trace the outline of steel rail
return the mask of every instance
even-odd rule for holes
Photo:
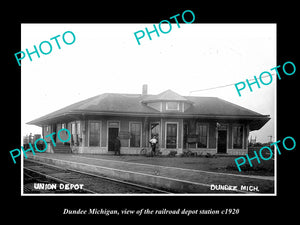
[[[148,190],[166,194],[172,194],[172,193],[167,191],[151,187],[143,185],[130,182],[113,178],[108,177],[86,172],[80,171],[73,169],[66,168],[57,166],[58,165],[53,165],[46,163],[42,162],[38,162],[33,160],[27,159],[25,159],[23,160],[28,161],[33,163],[58,169],[75,173],[83,174],[89,176],[95,177],[106,180],[124,184],[125,185],[136,187]],[[25,168],[25,165],[24,167],[25,169],[32,170],[32,172],[35,172],[41,175],[43,175],[50,178],[51,179],[58,180],[59,182],[71,184],[72,183],[63,180],[59,178],[56,178],[50,175],[41,173],[42,172],[35,171],[31,169]],[[100,194],[98,193],[88,189],[82,188],[86,190],[84,191],[90,192],[96,194]]]

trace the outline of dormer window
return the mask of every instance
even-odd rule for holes
[[[166,102],[166,110],[175,110],[179,111],[179,102]]]
[[[143,95],[141,103],[145,104],[145,105],[154,109],[160,112],[175,113],[184,113],[193,103],[193,102],[185,97],[180,95],[176,93],[171,90],[167,90],[157,95],[146,95],[148,96]]]

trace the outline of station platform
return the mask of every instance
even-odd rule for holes
[[[208,170],[203,170],[201,163],[207,162],[211,159],[201,158],[187,158],[173,157],[175,158],[161,157],[129,156],[99,155],[75,154],[60,154],[38,153],[36,155],[28,154],[29,159],[55,165],[66,168],[113,178],[162,189],[167,190],[173,193],[190,194],[268,194],[274,194],[274,176],[245,175],[234,173],[227,173]]]

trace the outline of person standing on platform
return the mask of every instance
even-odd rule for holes
[[[120,152],[121,144],[119,136],[117,136],[115,140],[114,145],[115,155],[120,155]]]
[[[152,151],[152,155],[155,155],[156,147],[158,141],[155,135],[151,138],[153,139],[149,139],[151,140],[149,141],[151,145]]]

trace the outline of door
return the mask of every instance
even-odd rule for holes
[[[167,128],[166,141],[166,148],[175,149],[177,148],[177,124],[167,124]]]
[[[220,153],[227,153],[227,130],[218,130],[218,141],[217,152]]]
[[[108,131],[108,151],[114,151],[114,144],[115,140],[119,133],[119,128],[109,128]]]

